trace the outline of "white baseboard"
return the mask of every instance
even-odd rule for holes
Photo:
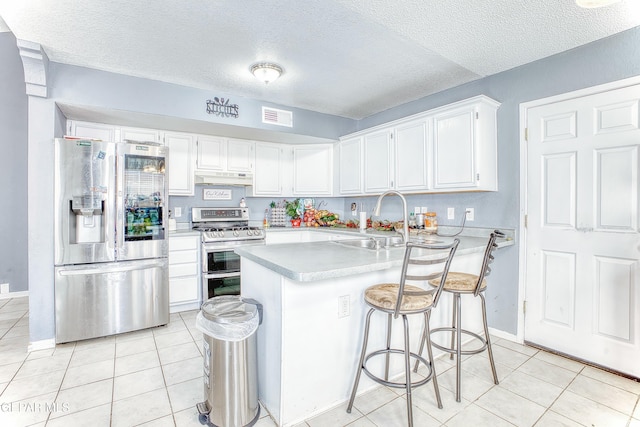
[[[29,343],[28,348],[27,350],[30,352],[34,351],[50,349],[55,347],[55,338],[50,339],[42,340],[31,342]]]
[[[513,342],[523,344],[521,343],[523,342],[518,340],[517,335],[508,333],[504,331],[498,330],[493,328],[489,328],[489,333],[493,336]]]
[[[28,297],[28,291],[21,291],[17,292],[11,292],[3,294],[0,294],[0,300],[7,299],[17,298],[22,297]]]

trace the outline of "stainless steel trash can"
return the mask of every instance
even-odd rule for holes
[[[252,426],[259,420],[260,406],[258,400],[257,371],[257,329],[262,320],[262,306],[257,301],[236,296],[223,296],[210,299],[203,304],[196,318],[196,327],[203,332],[204,364],[204,389],[205,401],[197,404],[200,424],[218,427],[229,427]]]

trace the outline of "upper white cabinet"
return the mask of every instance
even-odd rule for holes
[[[343,137],[340,144],[340,194],[378,194],[391,189],[408,192],[497,191],[497,148],[496,119],[499,103],[485,96],[471,98]],[[363,186],[360,191],[352,170],[357,164],[353,158],[358,152],[358,143],[362,144]],[[346,155],[343,160],[343,150]]]
[[[434,139],[433,147],[434,167],[433,173],[434,183],[434,189],[443,191],[458,190],[497,191],[497,151],[496,116],[498,103],[485,97],[478,97],[463,103],[459,103],[458,107],[433,115]]]
[[[428,174],[428,126],[430,122],[428,119],[420,119],[397,125],[393,131],[394,142],[395,178],[392,187],[400,191],[422,190],[429,189]]]
[[[254,150],[255,143],[252,141],[227,138],[221,137],[199,135],[197,145],[197,169],[205,171],[236,172],[253,172]]]
[[[302,146],[295,146],[292,148],[293,164],[293,195],[309,196],[332,195],[333,183],[333,144],[310,144]]]
[[[68,120],[67,125],[67,134],[72,136],[83,137],[92,139],[96,139],[104,141],[113,142],[117,141],[116,138],[116,126],[103,124]]]
[[[251,190],[253,196],[280,196],[284,194],[284,188],[283,183],[285,151],[283,146],[278,144],[262,143],[255,143],[254,184]]]
[[[226,150],[227,142],[226,138],[211,136],[207,136],[199,135],[197,139],[197,158],[196,163],[198,171],[199,170],[223,171],[226,166]]]
[[[227,139],[227,170],[233,172],[249,172],[253,171],[255,156],[254,158],[255,142],[246,140],[232,139]]]
[[[195,194],[194,187],[194,158],[193,154],[194,144],[194,135],[190,134],[165,132],[164,135],[164,143],[169,149],[168,175],[169,183],[169,195],[193,196]]]
[[[133,141],[148,142],[161,143],[160,131],[153,129],[140,128],[124,127],[120,127],[120,141],[124,141],[128,140]]]
[[[339,166],[339,190],[340,194],[361,194],[363,191],[363,177],[362,158],[363,146],[362,137],[357,137],[342,141],[338,146]]]
[[[364,193],[377,193],[384,192],[393,186],[392,176],[393,171],[392,152],[392,133],[390,129],[384,129],[379,131],[364,135],[363,141],[364,145]]]

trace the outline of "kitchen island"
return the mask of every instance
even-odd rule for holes
[[[242,257],[242,295],[260,301],[264,308],[263,324],[258,328],[258,358],[259,398],[280,426],[290,426],[327,410],[348,400],[357,367],[364,326],[364,318],[367,308],[363,301],[363,290],[374,284],[384,282],[398,282],[404,251],[403,247],[375,250],[350,246],[336,241],[268,245],[241,247],[234,250]],[[479,270],[487,238],[476,236],[462,236],[451,270],[475,273]],[[480,306],[472,298],[465,302],[463,326],[472,330],[481,331]],[[386,316],[380,315],[372,318],[369,348],[380,348],[384,345]],[[432,316],[432,327],[448,324],[451,318],[451,300],[444,295]],[[418,316],[411,316],[412,349],[418,345],[422,318]],[[402,334],[399,322],[394,322],[392,346],[400,346]],[[379,385],[363,376],[359,389],[361,393]],[[391,373],[395,375],[402,372],[402,361],[392,358]],[[424,257],[442,257],[440,251],[426,251]],[[499,247],[513,245],[513,239],[500,239]],[[453,239],[437,237],[440,242]],[[372,360],[370,366],[375,367],[377,360]],[[499,250],[495,256],[499,265]],[[349,235],[344,238],[354,238],[359,236]]]

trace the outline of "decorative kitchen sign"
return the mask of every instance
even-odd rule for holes
[[[232,189],[226,189],[204,188],[203,191],[203,200],[232,200]]]
[[[229,99],[214,97],[213,100],[206,100],[206,111],[210,114],[214,114],[218,116],[231,117],[238,118],[239,114],[239,106],[236,104],[229,104]]]

